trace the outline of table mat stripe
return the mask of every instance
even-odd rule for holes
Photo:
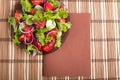
[[[113,2],[113,0],[78,0],[81,2]],[[67,1],[75,2],[75,0],[69,0]],[[114,0],[114,2],[120,2],[119,0]],[[20,1],[18,0],[9,0],[12,1]],[[59,1],[63,1],[65,0],[61,0]]]
[[[120,20],[91,20],[91,23],[120,23]],[[9,20],[7,19],[0,19],[0,22],[7,22]]]
[[[43,63],[43,60],[26,60],[18,59],[20,60],[16,59],[12,60],[13,59],[0,59],[0,63],[36,63],[40,64]],[[91,61],[96,63],[99,62],[113,62],[118,61],[119,63],[120,59],[116,58],[118,59],[114,58],[110,58],[108,59],[92,59]]]
[[[18,47],[11,42],[11,39],[8,34],[4,32],[4,36],[0,36],[0,55],[3,57],[0,57],[0,66],[4,66],[9,65],[8,67],[2,67],[0,68],[0,72],[3,71],[2,69],[7,69],[5,70],[4,70],[3,74],[0,73],[0,80],[6,80],[9,78],[11,80],[30,80],[30,79],[34,80],[38,79],[39,80],[81,80],[90,80],[88,79],[95,80],[119,80],[120,78],[120,52],[119,48],[120,42],[120,27],[119,29],[120,23],[120,14],[119,16],[120,10],[119,11],[120,7],[120,0],[60,0],[64,2],[70,13],[76,13],[87,12],[91,13],[91,18],[92,16],[91,23],[91,37],[90,41],[91,45],[91,74],[90,78],[86,78],[81,76],[73,78],[71,77],[49,77],[45,77],[42,75],[43,61],[42,56],[32,57],[32,55],[24,54],[19,47]],[[0,25],[5,25],[5,27],[1,26],[0,27],[0,33],[1,35],[3,31],[9,31],[12,29],[7,29],[7,26],[9,26],[7,22],[7,17],[9,16],[8,11],[11,11],[9,10],[14,9],[14,5],[20,1],[18,0],[0,0],[0,4],[2,7],[1,11],[0,12]],[[10,49],[7,51],[3,51],[6,49]],[[18,68],[20,70],[15,70]],[[8,77],[7,79],[6,77],[7,75]],[[8,55],[6,55],[7,53],[8,52]],[[12,13],[14,12],[9,12]],[[4,11],[4,15],[3,13]],[[7,73],[8,71],[8,75]]]
[[[92,42],[94,42],[99,41],[97,42],[102,41],[109,41],[107,42],[112,41],[118,41],[119,43],[120,39],[120,38],[108,38],[104,39],[100,38],[94,38],[93,40],[93,38],[89,40]],[[3,42],[8,41],[12,41],[12,39],[10,38],[0,38],[0,41],[5,41]]]

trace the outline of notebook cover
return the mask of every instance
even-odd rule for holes
[[[64,42],[62,44],[61,48],[49,54],[43,56],[44,61],[43,62],[43,75],[46,76],[50,77],[51,76],[56,76],[60,77],[69,76],[74,77],[78,76],[82,76],[89,77],[90,75],[91,70],[89,69],[91,69],[90,66],[91,68],[90,61],[90,14],[88,13],[71,13],[70,16],[70,20],[72,24],[72,28],[70,29],[68,33],[66,33],[64,37],[63,36]]]

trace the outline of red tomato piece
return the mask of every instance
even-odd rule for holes
[[[51,3],[47,2],[44,4],[44,10],[48,10],[53,11],[54,8],[53,7]]]
[[[44,46],[43,45],[42,49],[44,52],[48,52],[52,51],[52,50],[54,47],[55,43],[55,39],[52,40],[52,41],[48,43]]]
[[[39,5],[43,4],[44,0],[31,0],[31,3],[34,5]]]
[[[34,23],[36,27],[37,28],[41,28],[42,30],[45,26],[46,22],[45,21],[41,22],[35,21]]]
[[[24,31],[27,32],[31,31],[32,27],[27,25],[24,27]]]
[[[19,41],[23,42],[25,37],[25,36],[26,35],[22,34],[19,39]]]
[[[31,9],[30,13],[33,15],[35,14],[36,10],[37,9],[32,8],[34,9]]]
[[[38,42],[38,47],[37,45],[38,50],[41,50],[42,45],[40,45],[42,44]]]
[[[19,23],[20,21],[20,14],[19,10],[16,10],[14,16],[17,22]]]
[[[60,21],[61,22],[66,23],[66,19],[65,18],[61,18]]]
[[[51,37],[56,38],[56,37],[58,33],[58,31],[54,29],[50,31],[46,34],[46,36],[50,36]]]

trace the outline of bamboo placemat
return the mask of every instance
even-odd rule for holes
[[[91,75],[89,78],[85,78],[81,76],[76,77],[72,78],[65,76],[67,77],[46,77],[42,76],[42,63],[43,59],[41,55],[33,57],[32,55],[24,54],[18,46],[14,45],[11,41],[11,31],[9,26],[7,22],[7,17],[12,13],[15,6],[20,0],[0,0],[0,80],[49,80],[77,80],[84,79],[89,80],[87,79],[96,80],[104,80],[102,79],[109,80],[107,79],[115,80],[119,80],[120,78],[120,33],[119,29],[120,31],[119,25],[120,27],[120,0],[63,0],[63,1],[65,5],[68,9],[70,13],[84,13],[88,12],[91,13],[91,41],[90,39],[91,45]]]

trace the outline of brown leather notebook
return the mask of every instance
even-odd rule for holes
[[[65,40],[62,45],[61,48],[49,54],[43,56],[44,61],[43,64],[43,75],[46,76],[56,76],[60,77],[69,76],[73,77],[82,76],[89,77],[90,75],[91,70],[90,65],[91,67],[90,62],[90,14],[88,13],[71,13],[70,16],[70,20],[72,24],[72,27],[67,34],[67,37],[66,35],[62,38],[65,38]]]

